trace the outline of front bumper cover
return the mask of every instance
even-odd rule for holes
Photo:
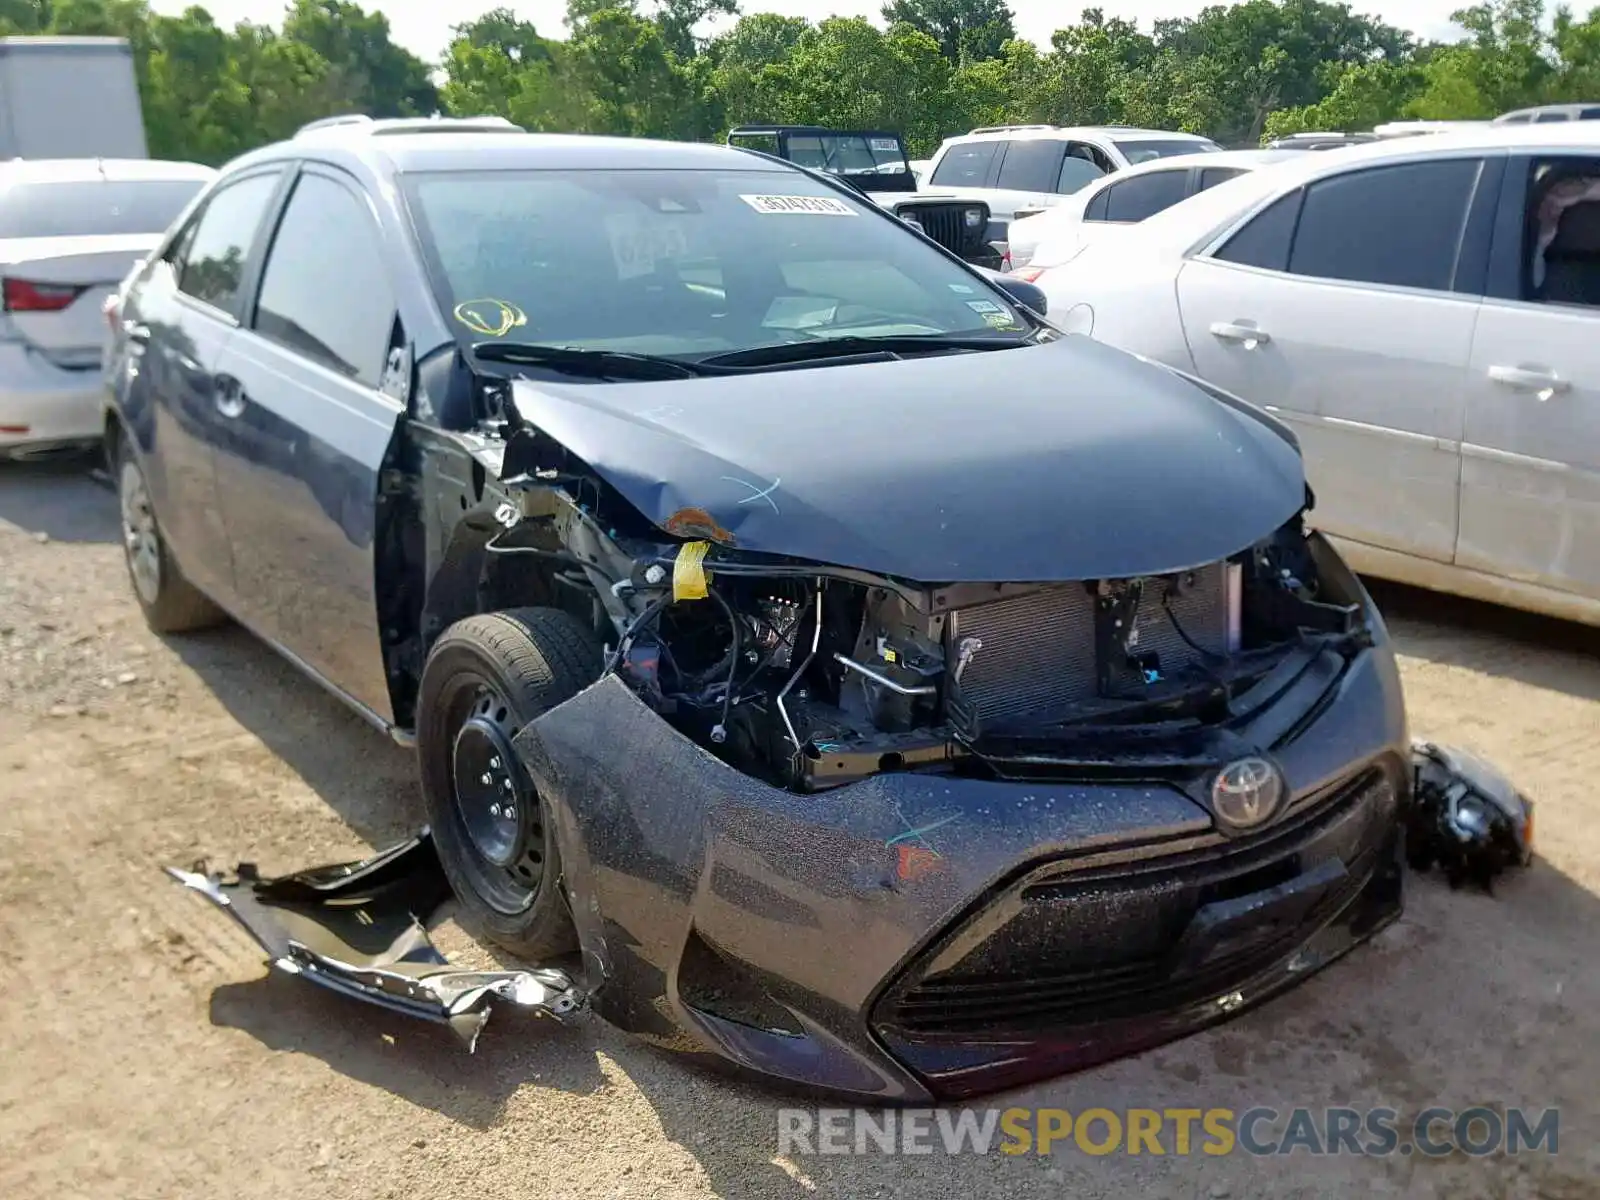
[[[1271,740],[1291,798],[1284,815],[1253,837],[1224,839],[1183,788],[1147,779],[1010,782],[892,772],[809,796],[774,789],[743,775],[675,731],[612,676],[530,723],[514,740],[519,757],[550,806],[583,957],[567,974],[530,973],[550,995],[586,1000],[601,1017],[660,1046],[799,1087],[883,1102],[926,1102],[1012,1086],[1150,1046],[1224,1018],[1301,980],[1395,918],[1401,910],[1400,819],[1412,782],[1399,673],[1384,637],[1354,657],[1304,716]],[[313,971],[260,922],[245,921],[279,965],[396,1007],[395,988],[362,972],[334,938],[324,955],[344,970]],[[435,986],[410,1010],[454,1023],[456,1002]],[[389,891],[409,925],[443,896]],[[244,881],[226,893],[238,918],[250,915],[242,894],[281,883]],[[183,879],[217,901],[215,876]],[[483,1006],[517,987],[508,983],[477,994]],[[437,866],[420,848],[409,860],[426,875]],[[394,969],[396,956],[379,947],[377,967]]]

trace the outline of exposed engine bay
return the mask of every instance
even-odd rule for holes
[[[687,509],[676,523],[682,540],[668,541],[596,477],[543,468],[517,474],[508,460],[506,481],[523,499],[489,549],[498,556],[525,553],[568,568],[555,574],[572,599],[592,588],[601,628],[609,628],[606,666],[680,731],[748,774],[791,791],[812,792],[886,771],[939,771],[993,778],[1047,777],[1052,766],[1082,769],[1088,741],[1118,730],[1176,734],[1237,718],[1252,688],[1293,652],[1312,646],[1353,651],[1366,644],[1360,603],[1326,592],[1298,516],[1261,543],[1224,561],[1166,575],[1069,583],[966,583],[935,587],[732,548],[709,513]]]

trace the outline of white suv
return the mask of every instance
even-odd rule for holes
[[[932,161],[927,185],[941,191],[988,202],[993,220],[1009,222],[1019,210],[1034,210],[1048,207],[1100,177],[1129,166],[1159,158],[1221,150],[1216,143],[1199,135],[1116,126],[1070,127],[1047,125],[981,127],[965,135],[945,139]]]

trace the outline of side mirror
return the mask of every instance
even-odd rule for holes
[[[995,286],[1005,293],[1014,301],[1040,316],[1047,316],[1048,300],[1045,292],[1034,284],[1016,277],[994,272],[986,272]]]

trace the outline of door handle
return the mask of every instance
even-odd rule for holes
[[[1541,401],[1550,399],[1553,395],[1570,391],[1571,382],[1561,378],[1551,371],[1537,370],[1513,366],[1493,365],[1488,368],[1488,376],[1492,381],[1518,390],[1535,392]]]
[[[1223,322],[1215,322],[1210,327],[1210,332],[1220,340],[1239,343],[1247,349],[1253,349],[1257,346],[1270,343],[1271,338],[1268,333],[1250,324]]]
[[[229,419],[235,419],[243,415],[247,406],[248,398],[240,381],[230,376],[220,375],[214,380],[213,397],[215,407],[222,416]]]
[[[148,325],[131,322],[125,322],[123,328],[128,341],[141,345],[148,345],[152,335]]]

